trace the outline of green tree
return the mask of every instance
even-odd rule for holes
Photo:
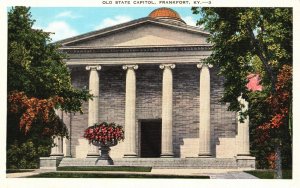
[[[24,7],[13,7],[8,13],[8,80],[7,87],[8,97],[7,120],[7,133],[8,167],[18,154],[13,155],[16,146],[21,146],[20,151],[24,148],[33,148],[32,153],[37,156],[42,153],[45,155],[50,151],[52,141],[52,137],[57,135],[66,136],[67,132],[63,123],[55,113],[54,109],[60,109],[66,112],[81,112],[81,106],[83,101],[87,101],[91,96],[88,91],[74,88],[71,83],[70,74],[64,60],[66,56],[58,50],[58,46],[51,42],[50,34],[41,30],[32,28],[35,21],[31,18],[30,8]],[[26,166],[24,161],[21,166],[13,166],[16,167],[37,167],[33,165]],[[29,160],[21,157],[20,160],[27,161],[31,164]]]
[[[286,147],[291,148],[291,126],[292,84],[291,86],[292,78],[290,75],[287,79],[281,79],[282,73],[288,70],[291,74],[292,66],[292,8],[200,8],[194,7],[192,10],[194,14],[201,14],[198,25],[202,25],[211,35],[208,40],[213,46],[213,50],[212,55],[204,62],[212,64],[220,69],[219,74],[225,78],[224,87],[224,95],[221,101],[230,103],[229,110],[238,111],[242,108],[237,99],[241,94],[249,103],[250,111],[243,115],[249,114],[251,125],[250,125],[252,136],[252,145],[255,143],[267,146],[263,151],[265,156],[273,150],[276,155],[276,161],[277,177],[281,178],[281,160],[282,142],[288,140]],[[259,92],[251,92],[245,87],[248,81],[246,76],[252,73],[259,74],[262,79],[263,91]],[[278,89],[283,82],[288,85],[283,90]],[[287,97],[282,100],[283,92]],[[290,148],[284,151],[292,152]],[[282,104],[277,102],[281,100]],[[290,154],[285,154],[291,156]]]

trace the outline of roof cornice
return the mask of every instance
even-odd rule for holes
[[[212,46],[213,45],[207,44],[200,44],[198,45],[182,45],[162,46],[124,46],[100,47],[102,48],[96,47],[63,47],[59,49],[63,51],[64,52],[70,54],[80,54],[89,53],[87,54],[96,53],[122,53],[143,52],[162,52],[183,51],[210,51]]]

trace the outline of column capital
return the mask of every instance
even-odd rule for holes
[[[211,68],[214,66],[210,64],[198,63],[197,66],[197,68],[202,69],[204,67]]]
[[[160,69],[168,68],[173,69],[177,66],[174,64],[162,64],[158,66],[160,67]]]
[[[136,70],[138,69],[138,65],[124,65],[122,66],[123,70],[131,69]]]
[[[101,65],[88,65],[87,67],[86,65],[86,70],[96,70],[97,71],[101,70]]]

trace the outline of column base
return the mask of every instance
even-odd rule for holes
[[[63,158],[63,156],[51,156],[49,157],[40,157],[40,169],[49,169],[56,170],[56,169],[59,165]]]
[[[50,154],[50,157],[64,157],[64,154],[62,153],[53,153],[55,154]]]
[[[212,158],[212,155],[210,154],[198,154],[198,158]]]
[[[163,158],[174,158],[174,154],[161,154],[160,157]]]
[[[98,147],[93,145],[90,143],[89,146],[87,154],[87,158],[92,158],[99,157],[100,156],[99,149]]]
[[[137,158],[137,155],[135,154],[124,154],[123,158]]]
[[[252,156],[249,154],[237,154],[237,156]]]
[[[98,158],[99,156],[99,154],[97,153],[91,153],[86,155],[88,156],[85,158]]]
[[[239,170],[240,169],[252,170],[256,168],[255,165],[256,167],[255,157],[249,155],[245,156],[247,155],[237,155],[236,159]]]

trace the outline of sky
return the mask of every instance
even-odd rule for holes
[[[90,7],[84,7],[80,8],[74,7],[31,7],[31,11],[32,17],[36,21],[33,28],[43,29],[44,31],[56,33],[51,35],[53,41],[55,41],[63,39],[81,34],[92,31],[122,23],[136,19],[148,16],[151,11],[157,8],[157,7]],[[189,25],[196,26],[196,21],[199,17],[199,15],[193,15],[190,7],[173,7],[172,9],[178,12],[183,20]]]

